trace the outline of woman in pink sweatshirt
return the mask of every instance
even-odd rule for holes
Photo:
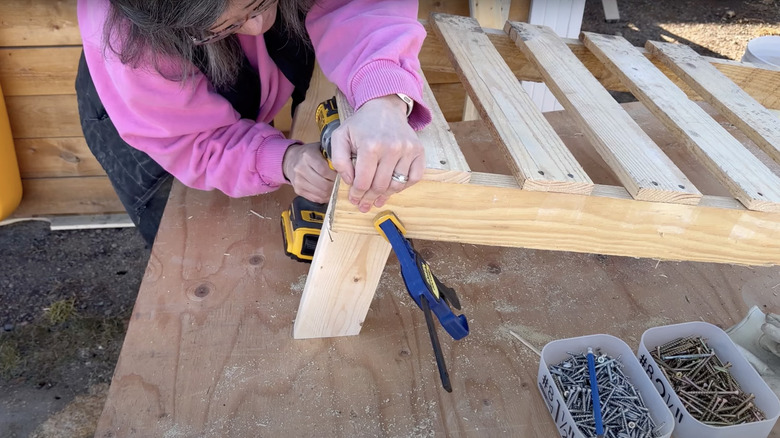
[[[149,245],[154,240],[173,176],[189,187],[205,190],[217,189],[232,197],[252,196],[274,190],[288,182],[296,193],[316,202],[326,202],[336,175],[321,157],[318,145],[287,139],[271,125],[273,118],[291,97],[294,107],[304,99],[316,58],[323,72],[345,95],[357,112],[333,134],[333,167],[350,187],[350,201],[366,213],[373,205],[381,207],[389,196],[421,179],[424,169],[424,152],[415,132],[430,122],[432,116],[422,101],[418,54],[426,33],[417,20],[417,1],[403,0],[191,0],[179,3],[168,0],[78,0],[78,16],[84,50],[76,83],[82,127],[89,147],[104,168],[130,216]]]

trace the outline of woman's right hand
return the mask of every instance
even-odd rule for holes
[[[294,188],[295,193],[313,202],[325,203],[329,201],[336,175],[335,171],[330,168],[320,152],[320,142],[315,143],[291,145],[284,154],[282,165],[284,175]]]

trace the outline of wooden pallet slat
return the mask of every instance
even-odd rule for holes
[[[425,148],[426,167],[424,179],[464,183],[468,182],[470,178],[470,168],[451,130],[427,80],[422,72],[419,72],[423,80],[423,98],[430,109],[432,114],[432,123],[418,133],[418,137]]]
[[[777,85],[780,81],[780,68],[773,67],[757,68],[752,65],[724,59],[705,57],[705,59],[765,107],[773,109],[780,109],[780,89]],[[502,29],[483,29],[518,80],[541,82],[543,79],[535,66],[527,60],[522,53],[517,53],[516,45]],[[564,40],[572,51],[601,83],[606,89],[614,91],[630,91],[619,78],[601,63],[579,40],[566,38]],[[428,37],[424,42],[420,55],[423,70],[429,73],[436,72],[443,82],[455,81],[449,79],[455,72],[455,68],[449,60],[447,51],[440,39]],[[699,100],[698,94],[689,87],[661,62],[657,60],[644,48],[634,48],[653,61],[655,66],[666,75],[691,98]],[[423,23],[430,36],[434,31],[432,23],[425,21]],[[448,113],[450,108],[442,104],[443,110]]]
[[[696,104],[692,101],[630,43],[622,37],[583,32],[584,43],[605,65],[619,75],[634,95],[650,108],[653,113],[672,131],[679,135],[690,150],[730,191],[734,197],[749,209],[759,211],[780,212],[780,178],[774,173]]]
[[[568,47],[550,28],[512,21],[507,27],[510,36],[529,59],[535,63],[555,96],[576,119],[595,148],[616,174],[631,195],[637,200],[678,203],[694,205],[698,203],[702,195],[678,168],[589,72]]]
[[[776,161],[780,163],[780,120],[722,73],[705,60],[687,45],[648,41],[645,47],[648,51],[656,56],[708,102],[712,105],[732,123],[737,126],[766,153]]]
[[[523,189],[529,190],[587,194],[592,190],[593,183],[543,117],[483,31],[476,20],[466,17],[459,17],[443,14],[432,14],[432,20],[435,29],[444,43],[472,100],[494,135],[500,141],[511,161],[515,178]]]

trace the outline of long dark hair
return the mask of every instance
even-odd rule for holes
[[[201,46],[205,62],[195,63],[196,49],[190,35],[199,35],[211,27],[228,7],[231,0],[188,0],[184,2],[173,2],[169,0],[110,0],[111,7],[104,29],[105,47],[117,55],[120,61],[135,68],[153,68],[167,79],[185,81],[200,68],[204,68],[203,72],[216,88],[233,85],[242,64],[243,56],[237,38],[233,36]],[[306,32],[302,18],[316,0],[279,0],[278,11],[291,37],[305,37]]]

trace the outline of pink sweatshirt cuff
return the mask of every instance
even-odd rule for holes
[[[351,82],[352,92],[354,100],[353,104],[356,110],[369,100],[379,97],[399,93],[405,94],[412,98],[415,102],[414,108],[408,119],[411,127],[415,130],[421,129],[432,121],[432,116],[430,111],[423,101],[421,93],[420,80],[409,72],[390,60],[377,60],[363,66],[354,76]]]
[[[265,138],[256,152],[256,172],[263,183],[272,187],[278,187],[289,182],[284,176],[282,166],[284,155],[288,147],[299,142],[285,138],[282,135]]]

